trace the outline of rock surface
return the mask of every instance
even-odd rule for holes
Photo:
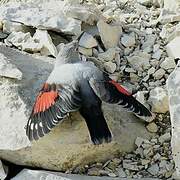
[[[7,175],[7,173],[6,173],[3,165],[1,161],[0,162],[0,179],[3,180],[4,180]]]
[[[20,172],[17,176],[12,179],[13,180],[21,180],[19,179],[27,180],[31,179],[36,180],[42,179],[51,180],[55,179],[58,180],[112,180],[112,177],[101,177],[89,176],[75,175],[71,175],[60,173],[56,173],[45,171],[39,171],[24,169],[24,170]],[[113,178],[113,180],[126,180],[123,178],[124,179],[118,178]],[[145,178],[147,179],[142,178],[142,180],[153,180],[150,178]],[[152,179],[155,180],[157,179]]]
[[[38,141],[37,142],[33,142],[31,147],[26,147],[30,145],[30,144],[25,135],[25,126],[29,116],[33,101],[44,80],[45,80],[52,69],[51,61],[44,59],[35,59],[30,56],[21,54],[20,52],[1,46],[0,52],[6,56],[20,69],[23,75],[23,79],[19,82],[16,83],[9,79],[5,78],[0,79],[2,83],[0,88],[2,92],[1,101],[0,110],[1,119],[0,146],[0,157],[15,163],[23,165],[34,166],[56,170],[65,170],[90,163],[106,160],[113,157],[119,153],[125,151],[125,152],[132,151],[134,147],[134,141],[137,136],[149,137],[149,134],[146,130],[142,122],[131,114],[121,110],[118,106],[110,106],[104,105],[103,107],[106,119],[114,135],[114,140],[112,143],[95,146],[90,143],[87,127],[78,113],[74,113],[70,119],[68,118],[55,128],[47,135]]]
[[[176,166],[176,171],[178,179],[180,178],[180,143],[179,139],[180,135],[179,126],[180,128],[180,122],[179,118],[180,114],[179,113],[180,103],[179,99],[180,95],[180,74],[180,63],[178,63],[177,67],[169,77],[167,83],[169,99],[169,105],[171,118],[172,132],[172,137],[171,142],[173,158],[174,158]]]

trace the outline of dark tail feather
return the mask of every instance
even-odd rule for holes
[[[88,127],[92,142],[96,145],[104,143],[108,143],[112,140],[112,136],[107,124],[105,120],[102,112],[100,108],[99,110],[99,107],[94,107],[92,106],[88,108],[84,107],[81,108],[80,111],[81,114],[85,119],[87,126]]]

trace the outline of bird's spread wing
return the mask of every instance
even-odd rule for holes
[[[143,118],[152,116],[152,114],[144,105],[139,102],[133,97],[131,93],[130,93],[123,87],[118,83],[106,76],[103,77],[105,78],[101,81],[97,81],[96,79],[91,78],[90,80],[90,84],[97,96],[102,100],[108,103],[116,104],[120,105],[130,111]]]
[[[54,84],[49,84],[45,83],[42,89],[36,99],[32,112],[28,121],[26,129],[26,133],[30,141],[31,140],[37,140],[41,137],[50,132],[50,130],[70,112],[78,110],[80,107],[81,99],[78,91],[74,90],[70,87],[64,87],[60,85]]]

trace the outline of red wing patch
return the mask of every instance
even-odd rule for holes
[[[119,84],[113,80],[110,80],[112,81],[108,81],[115,86],[119,92],[120,92],[126,95],[131,96],[131,93],[130,93],[124,88]]]
[[[40,113],[38,112],[43,112],[49,108],[50,106],[54,105],[55,101],[58,96],[58,92],[55,90],[51,90],[49,91],[43,91],[45,92],[41,91],[40,93],[37,97],[36,100],[33,110],[33,114]],[[41,90],[45,90],[47,88],[45,87]]]

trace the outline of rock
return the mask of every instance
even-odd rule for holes
[[[160,49],[159,49],[155,52],[154,53],[152,56],[153,59],[161,60],[160,59],[163,51]]]
[[[19,31],[23,32],[27,32],[28,30],[28,28],[22,24],[17,22],[12,22],[7,20],[3,20],[3,32],[6,33],[10,34],[11,33],[15,31],[15,32],[19,32]]]
[[[124,168],[118,168],[118,170],[117,171],[120,178],[126,178],[127,176],[124,170],[122,169]]]
[[[153,46],[155,43],[157,37],[155,36],[157,35],[152,35],[154,34],[145,36],[145,40],[142,45],[141,49],[147,52],[151,52],[153,48]]]
[[[152,67],[148,70],[148,75],[151,75],[155,73],[155,69],[156,68]]]
[[[158,125],[157,127],[156,123],[152,122],[153,123],[149,123],[146,127],[148,131],[152,133],[156,133],[158,130]]]
[[[173,0],[173,3],[169,2],[171,1],[165,0],[164,1],[164,9],[165,9],[171,12],[175,12],[179,10],[180,2],[177,0]]]
[[[5,171],[4,167],[0,159],[0,179],[3,180],[6,178],[7,174]]]
[[[6,40],[6,44],[8,43],[12,45],[16,46],[16,47],[28,52],[37,52],[41,51],[42,48],[42,44],[38,43],[40,42],[35,42],[35,41],[31,36],[29,32],[28,33],[18,32],[12,32],[8,37]]]
[[[79,41],[79,45],[85,48],[92,48],[98,46],[96,39],[94,39],[94,37],[92,35],[85,32],[85,34],[84,32]]]
[[[169,110],[168,99],[167,91],[163,88],[161,87],[157,87],[153,89],[150,92],[150,96],[148,100],[152,107],[152,112],[162,113],[166,113]]]
[[[0,39],[4,39],[7,38],[8,34],[4,33],[0,31]]]
[[[150,0],[138,0],[136,1],[142,5],[147,6],[151,6],[152,5],[152,1]]]
[[[123,160],[123,168],[126,169],[136,171],[138,171],[144,167],[142,166],[137,165],[138,163],[137,162],[133,162],[130,160]]]
[[[105,23],[102,19],[98,21],[97,25],[101,39],[106,49],[110,48],[115,47],[118,45],[120,38],[122,34],[122,27],[119,25],[112,25]]]
[[[114,73],[116,69],[116,64],[112,62],[105,62],[104,65],[105,70],[110,73]]]
[[[112,61],[115,57],[116,53],[116,49],[114,48],[109,48],[106,52],[100,53],[98,55],[98,59],[106,61]]]
[[[167,141],[170,141],[171,139],[171,134],[169,133],[164,133],[166,134],[162,135],[159,137],[159,141],[161,144]]]
[[[130,35],[126,34],[122,34],[124,35],[121,37],[121,43],[126,47],[130,47],[135,46],[136,41],[135,40],[135,34],[133,33],[129,34]]]
[[[31,180],[29,179],[38,180],[42,179],[49,180],[81,180],[112,180],[112,178],[113,177],[103,177],[87,176],[73,174],[69,174],[57,172],[44,171],[40,170],[34,170],[24,169],[17,175],[13,178],[11,179],[14,180],[21,180],[19,179],[26,180]],[[113,178],[115,180],[119,180],[119,178]]]
[[[6,57],[2,54],[0,52],[0,76],[5,77],[16,79],[21,80],[22,78],[22,72],[13,64],[11,64],[7,57]]]
[[[180,52],[178,48],[180,45],[180,36],[179,36],[175,38],[167,44],[166,49],[169,56],[175,58],[173,59],[180,58]]]
[[[180,91],[179,87],[180,81],[180,65],[178,61],[178,64],[175,69],[170,75],[168,78],[167,83],[167,87],[169,98],[169,105],[170,111],[171,117],[170,115],[171,120],[171,124],[172,130],[171,129],[172,135],[171,141],[173,160],[174,158],[175,164],[177,177],[174,179],[179,179],[180,177],[180,144],[179,139],[180,135],[179,126],[180,128],[179,111],[179,103]]]
[[[93,51],[92,48],[87,48],[89,49],[85,48],[79,46],[78,51],[79,49],[79,52],[86,56],[92,56],[93,55]]]
[[[158,80],[162,78],[165,74],[166,73],[164,69],[158,69],[153,75],[156,80]]]
[[[146,140],[140,137],[137,137],[135,141],[135,144],[138,146],[136,147],[140,147]]]
[[[158,175],[159,171],[159,167],[158,164],[154,164],[150,166],[147,170],[150,174],[154,176],[157,175]]]
[[[66,2],[62,1],[47,2],[41,3],[43,2],[38,2],[30,3],[24,3],[18,2],[14,3],[14,2],[10,3],[7,5],[5,4],[0,7],[0,19],[5,20],[22,23],[26,26],[36,27],[37,28],[56,31],[59,32],[63,32],[68,34],[79,35],[81,32],[81,21],[77,19],[75,19],[66,15],[65,14],[63,10],[66,8]]]
[[[144,70],[149,69],[150,66],[149,61],[151,57],[148,53],[142,52],[137,52],[135,53],[131,56],[127,57],[127,59],[130,64],[135,70],[143,72]]]
[[[66,3],[66,5],[64,9],[63,10],[63,11],[67,17],[71,17],[72,18],[77,19],[85,23],[90,25],[94,25],[99,19],[100,15],[100,13],[97,8],[88,6],[81,6],[80,3],[75,5],[70,4]]]
[[[0,30],[4,29],[3,28],[3,23],[0,19]]]
[[[57,50],[55,46],[52,41],[51,37],[48,33],[47,30],[39,30],[37,29],[33,37],[33,38],[35,42],[39,42],[40,43],[42,47],[41,52],[41,54],[46,56],[51,55],[55,57],[57,56]]]
[[[94,167],[93,167],[89,169],[88,170],[87,174],[90,176],[100,176],[100,173],[98,168]]]
[[[32,105],[36,96],[42,85],[47,78],[53,67],[54,59],[45,57],[38,59],[32,57],[21,53],[18,51],[2,46],[0,46],[0,52],[3,54],[20,69],[23,75],[23,79],[19,82],[15,82],[10,79],[0,78],[0,92],[2,96],[0,96],[0,108],[0,123],[1,127],[0,136],[0,157],[11,162],[22,165],[39,167],[54,170],[62,171],[96,162],[103,162],[114,157],[122,152],[129,152],[134,150],[134,142],[137,136],[149,139],[150,135],[145,128],[143,123],[132,114],[120,109],[120,107],[115,105],[109,105],[103,104],[103,110],[110,128],[113,133],[113,142],[111,143],[95,146],[90,143],[88,131],[84,119],[77,113],[73,113],[71,119],[68,118],[56,127],[48,134],[36,142],[32,142],[31,146],[25,134],[25,129],[24,129],[31,111]],[[29,174],[28,178],[31,179]]]
[[[166,70],[170,69],[174,69],[176,65],[175,62],[174,58],[170,57],[166,57],[164,61],[160,64],[160,67]]]

